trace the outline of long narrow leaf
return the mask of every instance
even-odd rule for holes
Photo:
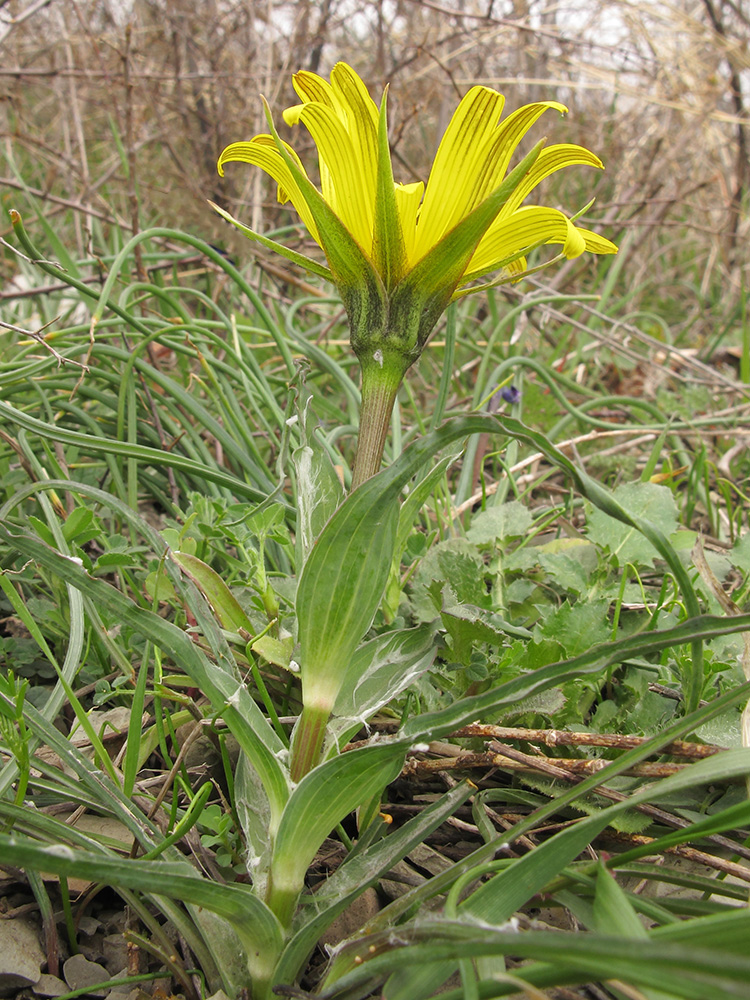
[[[113,612],[119,621],[130,625],[165,651],[187,672],[206,695],[210,697],[216,711],[221,711],[225,720],[263,779],[263,785],[271,803],[274,816],[278,817],[288,794],[287,776],[271,748],[281,745],[278,737],[261,713],[245,687],[237,677],[209,662],[201,651],[182,630],[154,613],[141,608],[105,581],[92,577],[74,561],[56,552],[35,537],[11,532],[6,525],[0,523],[0,536],[11,547],[56,573],[63,579]],[[208,629],[211,623],[208,619],[205,624]]]

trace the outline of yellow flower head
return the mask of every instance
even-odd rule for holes
[[[516,279],[526,271],[525,253],[544,244],[558,244],[569,259],[588,251],[602,255],[618,251],[613,243],[576,225],[558,209],[523,204],[528,195],[549,175],[567,165],[603,166],[597,156],[583,147],[566,143],[545,147],[542,141],[508,174],[509,163],[526,133],[546,110],[567,111],[563,105],[550,101],[526,105],[502,119],[504,96],[488,87],[475,86],[464,96],[444,133],[427,183],[395,184],[387,136],[386,100],[379,110],[356,72],[342,61],[333,68],[330,82],[305,70],[294,75],[294,87],[302,102],[283,113],[287,125],[304,124],[318,149],[320,190],[311,182],[296,152],[278,136],[268,112],[271,133],[228,145],[217,161],[220,175],[228,162],[241,161],[259,166],[277,181],[279,202],[290,202],[327,257],[328,268],[253,233],[222,210],[221,214],[248,235],[338,284],[352,323],[352,344],[369,329],[368,348],[377,332],[396,339],[416,358],[439,316],[451,300],[474,289],[465,287],[481,276],[501,272],[493,284]]]

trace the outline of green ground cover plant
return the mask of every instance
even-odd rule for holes
[[[660,324],[633,313],[616,277],[633,264],[626,240],[617,260],[596,259],[578,293],[533,281],[453,302],[387,410],[383,470],[356,473],[362,396],[343,303],[317,273],[301,287],[274,283],[196,236],[169,228],[96,231],[91,256],[73,255],[32,195],[22,216],[14,209],[6,253],[29,284],[54,286],[3,310],[8,336],[0,362],[0,607],[6,628],[0,640],[0,855],[2,865],[24,873],[44,922],[49,964],[80,947],[74,879],[115,892],[132,914],[126,936],[139,960],[120,981],[127,986],[164,974],[184,996],[361,998],[480,997],[745,997],[747,990],[748,772],[745,707],[750,697],[746,457],[732,447],[742,428],[748,391],[727,371],[670,351],[647,371],[659,384],[641,393],[642,363],[617,354],[617,337],[646,325],[660,344]],[[116,821],[117,838],[78,827],[72,808]]]

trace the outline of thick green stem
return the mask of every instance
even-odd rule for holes
[[[293,740],[291,750],[290,773],[291,779],[295,782],[299,782],[309,771],[319,763],[326,732],[326,728],[330,715],[330,711],[316,707],[304,706]]]
[[[377,473],[380,469],[384,448],[394,404],[398,390],[408,366],[401,357],[383,359],[382,352],[378,352],[376,357],[360,358],[362,370],[362,398],[358,444],[352,482],[352,490]]]

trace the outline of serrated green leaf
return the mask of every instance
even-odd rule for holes
[[[490,712],[496,712],[503,706],[515,704],[536,693],[586,675],[598,673],[615,663],[635,657],[653,653],[661,649],[682,644],[697,635],[706,640],[714,636],[748,629],[750,614],[731,618],[704,616],[688,621],[674,628],[629,637],[594,647],[574,658],[544,665],[482,694],[462,699],[450,706],[412,718],[404,725],[403,734],[415,739],[429,738],[435,739]]]
[[[606,548],[617,561],[619,566],[629,562],[638,566],[652,566],[658,554],[651,543],[634,527],[615,521],[600,510],[594,510],[588,518],[587,537],[601,547]],[[645,518],[665,535],[670,535],[678,529],[678,513],[673,493],[668,487],[641,482],[620,485],[613,491],[612,498],[633,517]]]
[[[507,538],[522,536],[528,532],[533,522],[531,515],[527,506],[517,501],[511,501],[491,507],[474,515],[467,533],[468,540],[476,544],[482,544],[494,541],[501,541]]]
[[[587,594],[591,586],[591,576],[598,563],[596,547],[587,539],[561,538],[530,550],[537,554],[539,564],[546,572],[554,584],[564,590],[583,595]]]
[[[487,602],[487,590],[484,582],[485,566],[482,558],[473,544],[462,538],[451,538],[434,545],[422,561],[417,572],[417,580],[420,584],[427,585],[434,581],[446,582],[456,602],[462,604],[480,605]]]
[[[606,641],[612,631],[607,617],[610,603],[606,598],[590,602],[579,601],[575,604],[565,603],[541,619],[535,630],[539,635],[560,643],[567,656],[575,656],[588,650],[593,645]]]

